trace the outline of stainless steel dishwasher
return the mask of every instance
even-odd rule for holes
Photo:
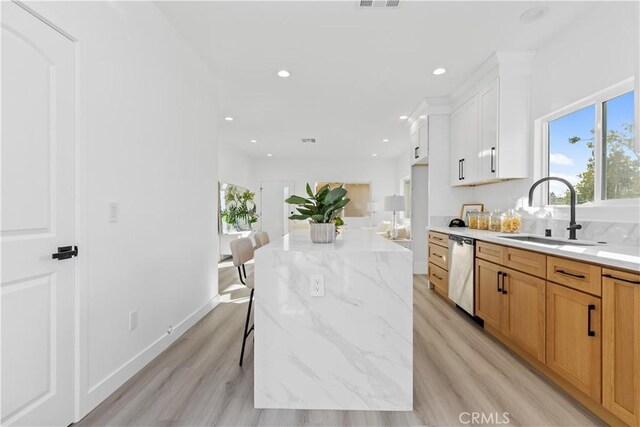
[[[449,280],[448,295],[449,299],[454,302],[472,316],[474,315],[474,260],[475,240],[470,238],[450,234],[448,245]]]

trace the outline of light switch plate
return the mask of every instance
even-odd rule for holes
[[[324,275],[312,275],[310,278],[310,296],[316,296],[320,297],[324,296]]]
[[[119,221],[119,204],[116,202],[109,202],[108,205],[108,210],[109,222],[111,223],[115,223]]]
[[[133,311],[129,313],[129,331],[132,331],[136,329],[138,324],[138,315],[137,311]]]

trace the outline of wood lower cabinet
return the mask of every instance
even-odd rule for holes
[[[428,261],[438,266],[443,269],[448,270],[448,248],[437,245],[430,244],[428,248]]]
[[[506,298],[503,300],[505,305],[503,313],[502,331],[506,337],[534,357],[544,363],[545,359],[545,322],[546,303],[545,298],[546,288],[544,280],[506,268],[502,274],[503,286],[503,293]]]
[[[448,245],[449,235],[444,233],[428,231],[428,263],[429,281],[437,293],[448,299]]]
[[[500,330],[502,322],[502,301],[503,297],[501,285],[501,281],[502,275],[501,271],[502,267],[484,260],[476,258],[475,297],[475,302],[476,316],[480,317],[485,323],[495,329]]]
[[[448,296],[448,271],[439,267],[432,263],[429,263],[429,281],[434,287],[441,295]]]
[[[546,287],[547,302],[546,361],[546,366],[555,372],[579,390],[591,397],[594,401],[601,402],[601,344],[602,340],[601,329],[601,302],[600,298],[562,286],[547,282]]]
[[[562,258],[497,244],[478,241],[476,245],[475,272],[475,314],[482,319],[488,331],[568,392],[609,424],[618,425],[640,426],[640,273],[614,270],[580,261]]]
[[[504,264],[504,254],[505,248],[499,245],[485,242],[483,241],[476,241],[475,257],[499,264]]]
[[[541,279],[500,266],[480,259],[476,259],[476,315],[484,320],[485,324],[490,326],[502,334],[514,344],[540,361],[544,363],[545,349],[545,281]]]
[[[640,425],[640,275],[605,269],[602,276],[603,344],[603,406],[630,425],[635,426]]]

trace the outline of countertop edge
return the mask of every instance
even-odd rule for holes
[[[557,256],[579,261],[584,261],[599,265],[606,268],[611,268],[625,270],[638,274],[640,273],[640,262],[628,261],[605,257],[590,253],[579,253],[560,248],[553,248],[533,246],[529,244],[512,240],[507,241],[499,237],[507,234],[478,230],[470,230],[464,227],[429,226],[427,230],[466,237],[501,245],[545,254],[546,255]],[[585,250],[596,248],[603,248],[608,250],[607,253],[618,254],[621,256],[640,256],[640,247],[612,244],[604,246],[588,247]],[[522,233],[522,235],[530,235],[527,233]]]

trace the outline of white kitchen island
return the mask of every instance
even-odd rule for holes
[[[313,244],[308,231],[287,235],[258,250],[255,255],[255,322],[254,369],[255,373],[254,404],[256,408],[329,409],[342,410],[413,410],[413,357],[412,252],[367,230],[346,230],[333,244]],[[312,276],[321,276],[324,280],[324,296],[312,296]]]

